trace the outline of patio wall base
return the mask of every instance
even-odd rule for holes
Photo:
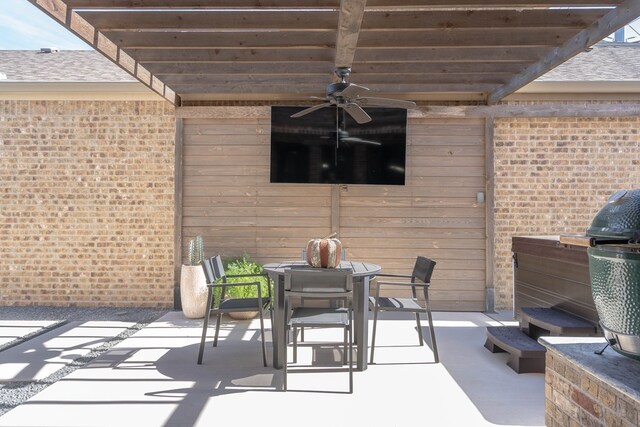
[[[594,353],[600,351],[606,344],[603,338],[544,337],[539,340],[547,349],[546,356],[545,387],[545,421],[547,426],[613,426],[628,427],[640,425],[640,361],[623,356],[608,348],[600,355]]]

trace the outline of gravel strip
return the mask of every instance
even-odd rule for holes
[[[120,321],[137,322],[116,336],[109,339],[102,345],[94,349],[88,354],[75,360],[46,378],[42,380],[21,382],[8,382],[0,384],[0,416],[31,398],[33,396],[77,369],[84,366],[116,345],[168,312],[168,309],[126,308],[71,308],[49,307],[0,307],[0,320],[59,320],[58,326],[69,321],[88,321],[92,320],[107,321]],[[12,347],[26,341],[41,333],[33,333],[8,344]]]
[[[146,308],[120,308],[114,307],[92,308],[62,307],[37,306],[21,307],[3,307],[0,307],[0,320],[51,320],[84,321],[96,320],[107,321],[125,321],[136,322],[148,319],[154,320],[169,311],[168,309]]]

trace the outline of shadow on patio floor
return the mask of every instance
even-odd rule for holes
[[[50,426],[111,425],[130,425],[134,419],[137,425],[169,427],[207,425],[234,421],[243,425],[274,422],[281,426],[298,425],[304,420],[305,426],[326,425],[328,419],[340,419],[341,424],[376,426],[402,426],[420,424],[440,426],[484,426],[497,425],[544,426],[544,380],[541,374],[518,375],[505,365],[503,356],[489,353],[484,347],[484,327],[493,320],[480,313],[434,313],[441,364],[434,364],[430,348],[418,346],[414,320],[384,316],[380,322],[375,364],[366,371],[354,373],[354,395],[342,394],[349,384],[345,370],[291,373],[289,380],[290,388],[307,392],[282,392],[282,371],[262,367],[258,321],[234,321],[223,324],[221,340],[215,349],[208,340],[202,365],[196,364],[202,321],[185,319],[180,312],[170,312],[119,344],[86,366],[73,372],[0,418],[0,426],[46,425]],[[312,351],[301,349],[300,360],[302,364],[311,364]]]

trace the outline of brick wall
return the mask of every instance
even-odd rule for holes
[[[546,356],[545,385],[545,424],[549,427],[569,427],[578,426],[601,427],[605,426],[616,427],[634,427],[639,425],[640,404],[629,396],[621,392],[590,373],[586,372],[577,365],[554,351],[547,350]]]
[[[528,118],[496,119],[495,124],[495,245],[496,255],[494,266],[496,307],[500,309],[512,308],[513,289],[512,285],[511,238],[515,235],[556,235],[566,233],[584,233],[590,224],[593,217],[615,190],[640,188],[640,118],[574,118]]]
[[[173,302],[174,202],[174,154],[175,122],[174,109],[169,103],[153,101],[76,102],[72,101],[0,101],[0,294],[0,305],[113,306],[171,306]]]
[[[50,304],[55,305],[114,305],[167,306],[172,304],[173,273],[174,163],[174,108],[167,103],[148,101],[91,102],[87,101],[0,101],[0,305]],[[584,231],[609,194],[620,188],[637,188],[640,183],[640,118],[516,118],[495,120],[495,218],[496,254],[495,265],[496,308],[507,309],[512,307],[511,238],[515,235],[557,234]]]

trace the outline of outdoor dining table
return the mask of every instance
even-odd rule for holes
[[[367,369],[368,337],[368,316],[369,282],[381,269],[379,265],[357,261],[341,261],[339,268],[344,269],[351,269],[353,273],[353,283],[354,295],[353,299],[354,321],[354,331],[356,347],[356,370],[362,371]],[[284,278],[286,269],[307,266],[306,262],[302,260],[295,261],[285,261],[267,264],[262,266],[274,283],[273,302],[273,322],[272,329],[273,351],[273,367],[280,370],[285,362],[287,344],[286,333],[286,322],[284,298]],[[318,270],[331,270],[320,268]]]

